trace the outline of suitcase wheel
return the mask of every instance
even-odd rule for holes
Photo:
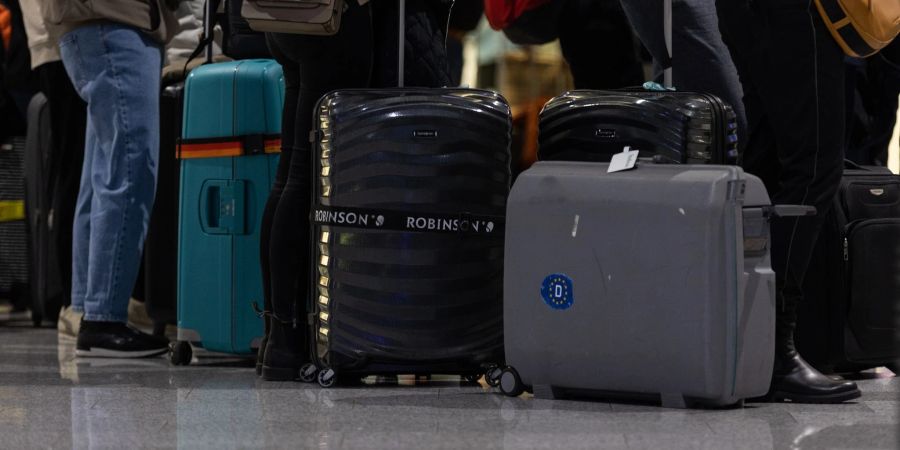
[[[503,368],[495,364],[491,364],[486,368],[484,377],[487,384],[492,387],[496,387],[500,384]]]
[[[337,379],[337,375],[333,369],[327,368],[320,371],[319,372],[317,377],[318,383],[321,387],[326,388],[333,387],[336,383]]]
[[[307,383],[312,383],[317,381],[317,377],[319,373],[319,369],[315,364],[311,363],[305,363],[301,368],[299,373],[299,377],[300,381]]]
[[[178,341],[172,344],[170,355],[170,362],[174,365],[178,366],[183,365],[189,365],[192,359],[192,348],[189,342],[185,341]]]
[[[502,393],[510,397],[517,397],[525,391],[525,387],[522,382],[518,373],[513,367],[507,366],[501,370],[499,382],[499,386]]]

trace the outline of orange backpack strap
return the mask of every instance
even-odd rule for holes
[[[817,8],[831,34],[845,54],[854,57],[869,57],[888,45],[900,32],[900,1],[892,0],[814,0]]]

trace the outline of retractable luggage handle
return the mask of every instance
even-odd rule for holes
[[[672,0],[664,0],[663,8],[664,28],[664,36],[667,52],[669,59],[669,63],[668,67],[664,69],[664,85],[669,88],[673,87],[673,76],[672,61],[673,57],[672,40]]]
[[[404,74],[405,64],[405,20],[406,0],[398,0],[398,7],[399,13],[398,22],[398,87],[402,88],[405,84],[405,78]]]
[[[811,217],[817,215],[817,210],[814,206],[804,205],[771,205],[763,208],[764,216],[769,219],[773,219],[795,217]]]

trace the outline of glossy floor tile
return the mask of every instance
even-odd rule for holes
[[[746,408],[720,411],[663,409],[655,406],[585,401],[545,401],[525,396],[511,400],[482,385],[462,383],[451,377],[418,384],[404,377],[398,383],[354,388],[321,389],[317,385],[261,382],[247,361],[202,354],[190,367],[171,367],[166,359],[136,360],[76,360],[72,343],[57,343],[56,331],[0,322],[0,448],[72,448],[76,449],[131,448],[436,448],[459,449],[527,448],[558,449],[583,448],[741,449],[900,448],[898,437],[900,380],[884,369],[863,375],[859,383],[865,394],[859,401],[842,405],[750,404]]]

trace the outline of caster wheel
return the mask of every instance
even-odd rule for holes
[[[507,366],[506,368],[502,369],[499,382],[499,386],[502,393],[510,397],[517,397],[525,391],[525,387],[522,382],[517,372],[514,368]]]
[[[468,374],[470,375],[465,375],[463,378],[466,382],[471,383],[476,383],[480,380],[482,375],[480,374]]]
[[[189,365],[192,359],[192,348],[189,342],[185,341],[178,341],[172,344],[170,355],[170,361],[172,364],[177,366],[182,365]]]
[[[300,369],[299,373],[299,377],[300,381],[307,383],[311,383],[316,382],[319,371],[317,365],[310,363],[308,363],[303,365]]]
[[[492,387],[497,387],[500,383],[501,374],[503,369],[499,366],[495,365],[490,365],[485,372],[485,380],[488,385]]]
[[[317,380],[319,385],[324,388],[328,388],[332,387],[336,384],[337,378],[337,374],[331,369],[323,369],[318,373]]]

